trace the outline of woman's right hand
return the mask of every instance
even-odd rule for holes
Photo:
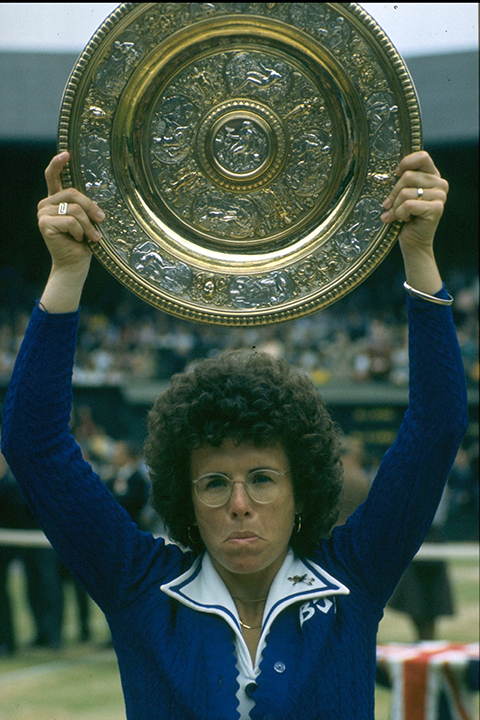
[[[48,194],[38,205],[38,225],[52,258],[52,270],[65,270],[71,272],[88,270],[91,256],[91,251],[84,239],[97,242],[101,236],[93,223],[102,221],[105,216],[102,210],[93,202],[74,188],[63,189],[61,174],[70,157],[69,152],[63,152],[52,159],[45,172]],[[67,203],[67,214],[59,214],[60,203]]]
[[[38,224],[52,259],[51,273],[41,299],[42,306],[50,313],[65,313],[77,311],[85,280],[88,274],[92,253],[85,239],[95,242],[101,237],[93,222],[100,223],[106,217],[99,207],[87,197],[74,188],[63,189],[61,174],[70,157],[67,151],[53,157],[45,172],[48,192],[48,196],[38,204]],[[60,203],[67,204],[66,214],[59,214]]]

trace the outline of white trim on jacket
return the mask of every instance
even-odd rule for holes
[[[259,668],[270,627],[277,616],[289,605],[302,601],[306,602],[340,594],[350,594],[348,588],[318,565],[308,560],[302,560],[294,555],[293,549],[289,549],[286,557],[271,585],[264,610],[262,629],[254,665],[242,634],[238,612],[226,585],[216,570],[207,552],[197,558],[190,569],[175,579],[161,586],[162,591],[183,604],[197,611],[219,615],[228,623],[235,633],[235,647],[237,660],[239,691],[237,695],[241,720],[249,720],[249,714],[254,705],[254,699],[247,696],[245,689],[250,683],[254,683],[260,672]],[[308,613],[304,616],[308,619]]]

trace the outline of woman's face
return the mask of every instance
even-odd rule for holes
[[[265,447],[258,447],[250,443],[236,444],[230,439],[226,439],[219,447],[203,446],[191,452],[191,481],[209,473],[222,473],[235,482],[230,499],[221,507],[210,507],[202,503],[192,487],[194,508],[201,537],[214,564],[222,576],[222,568],[234,574],[244,575],[264,571],[268,568],[276,573],[285,558],[293,528],[296,509],[291,474],[287,455],[281,444]],[[244,484],[248,473],[259,468],[285,473],[279,480],[279,493],[270,504],[260,504],[249,497]]]

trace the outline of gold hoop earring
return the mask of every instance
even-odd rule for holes
[[[192,526],[188,526],[187,532],[191,547],[193,549],[194,546],[199,543],[198,539],[196,542],[192,537],[191,534],[191,530]]]
[[[301,515],[301,513],[297,513],[295,516],[295,533],[297,534],[300,532],[302,524]]]

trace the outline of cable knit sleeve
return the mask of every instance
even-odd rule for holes
[[[71,434],[69,427],[72,397],[71,381],[79,313],[59,315],[46,313],[37,306],[34,311],[18,356],[8,391],[3,415],[2,450],[38,522],[64,562],[103,609],[131,600],[130,591],[146,573],[146,568],[152,564],[152,554],[161,551],[160,544],[148,534],[139,532],[126,512],[118,505],[109,491],[82,456],[81,451]]]
[[[331,544],[337,558],[349,558],[344,570],[360,582],[363,588],[383,604],[387,601],[399,579],[421,545],[433,520],[447,478],[468,423],[468,405],[463,365],[450,307],[408,297],[410,386],[409,405],[396,440],[384,457],[367,499],[348,520],[345,526],[334,531]],[[444,288],[438,297],[447,297]]]

